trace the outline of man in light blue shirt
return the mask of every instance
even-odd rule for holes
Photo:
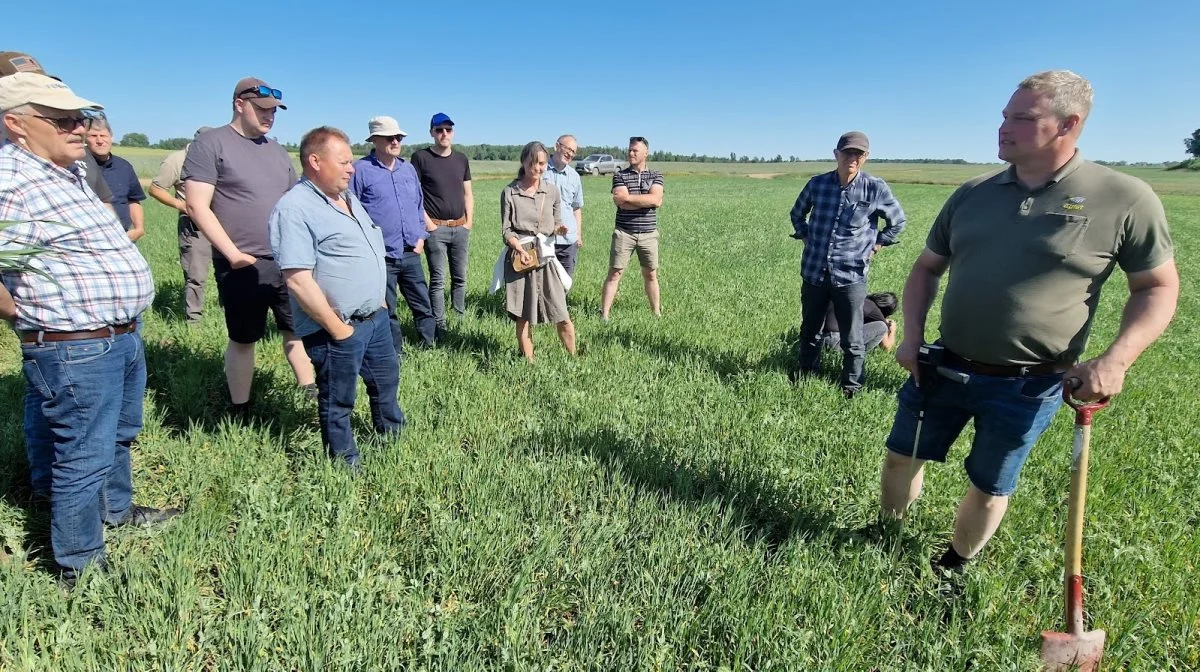
[[[583,246],[582,224],[583,187],[579,176],[570,164],[571,159],[578,153],[577,139],[570,135],[561,135],[556,142],[551,159],[543,176],[545,180],[558,186],[563,206],[560,212],[561,226],[565,228],[566,233],[555,236],[556,257],[573,279],[578,249]]]
[[[343,459],[355,473],[359,470],[359,455],[350,424],[360,374],[366,384],[375,432],[385,435],[397,435],[406,421],[397,401],[399,367],[385,306],[386,252],[383,234],[348,188],[354,167],[348,136],[336,129],[322,126],[307,133],[299,145],[304,177],[283,195],[270,215],[269,228],[272,252],[284,276],[293,309],[295,334],[300,337],[316,372],[318,412],[323,441],[332,457]]]

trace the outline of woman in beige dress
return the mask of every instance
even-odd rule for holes
[[[563,347],[573,356],[576,352],[575,330],[568,313],[564,281],[567,277],[553,254],[553,236],[560,227],[560,192],[558,187],[542,180],[549,155],[544,145],[537,141],[526,144],[521,153],[521,166],[517,178],[502,189],[500,210],[503,241],[509,249],[504,269],[507,312],[516,322],[516,337],[523,356],[530,361],[534,360],[531,324],[554,322]],[[540,265],[520,273],[513,268],[514,257],[527,265],[533,260],[530,248],[545,247],[548,240],[550,253],[539,257]]]

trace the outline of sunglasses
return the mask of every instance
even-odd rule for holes
[[[631,145],[635,143],[640,143],[648,147],[648,142],[645,137],[639,136],[632,136],[629,140],[629,144]]]
[[[449,134],[453,133],[453,127],[437,127],[433,129],[433,133],[440,134]]]
[[[62,133],[69,133],[82,126],[86,130],[90,130],[94,119],[88,116],[68,117],[49,117],[40,115],[17,113],[23,116],[28,116],[40,119],[52,124]]]
[[[251,87],[239,92],[237,97],[252,93],[259,98],[266,98],[271,97],[282,101],[283,94],[280,90],[271,88],[264,85]]]
[[[389,136],[380,136],[386,140],[390,143],[391,142],[402,143],[405,136],[403,135],[393,135]]]

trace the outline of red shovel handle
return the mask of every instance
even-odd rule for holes
[[[1082,381],[1073,377],[1066,380],[1063,386],[1063,397],[1066,403],[1076,411],[1076,425],[1092,425],[1092,415],[1109,405],[1112,397],[1104,397],[1097,401],[1085,402],[1073,398],[1073,391],[1077,389],[1082,385]]]

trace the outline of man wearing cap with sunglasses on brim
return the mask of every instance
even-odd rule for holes
[[[47,74],[38,61],[30,55],[20,52],[0,52],[0,78],[20,72],[26,72],[45,75],[57,80],[58,78]],[[85,170],[85,182],[103,203],[111,205],[113,198],[112,192],[103,176],[100,166],[89,150],[85,152],[84,156],[80,161]],[[0,138],[3,138],[3,129],[0,127]]]
[[[298,383],[313,398],[316,392],[314,372],[300,339],[293,334],[292,313],[286,284],[271,249],[268,231],[269,214],[283,194],[298,180],[288,152],[267,134],[273,125],[277,109],[285,109],[280,91],[251,76],[237,82],[232,97],[233,118],[229,124],[202,134],[189,147],[183,168],[187,214],[212,245],[214,270],[229,338],[224,361],[233,417],[244,419],[249,415],[255,356],[255,343],[265,336],[267,311],[272,311],[283,342],[284,352]]]
[[[182,178],[182,171],[188,149],[192,146],[190,142],[185,148],[172,152],[161,163],[157,176],[153,179],[148,192],[151,197],[178,212],[177,229],[180,265],[184,276],[183,296],[186,320],[189,325],[198,325],[202,317],[205,285],[212,259],[212,246],[187,215],[186,204],[186,192]],[[194,134],[195,139],[203,133],[213,129],[203,125]],[[174,195],[169,191],[174,188]]]
[[[630,138],[627,155],[629,166],[613,174],[612,193],[614,203],[617,207],[614,232],[611,240],[609,270],[602,288],[601,317],[606,323],[623,274],[633,254],[637,254],[643,278],[644,287],[652,313],[657,318],[661,313],[660,293],[657,272],[659,265],[659,233],[657,223],[657,208],[662,206],[664,182],[661,172],[646,168],[649,152],[647,138],[636,136]]]
[[[409,307],[422,347],[432,347],[435,343],[436,324],[421,258],[429,233],[426,229],[424,203],[420,181],[413,166],[401,156],[403,139],[407,136],[393,117],[377,116],[368,121],[368,140],[375,148],[365,157],[355,162],[350,188],[375,223],[382,229],[386,246],[387,285],[385,298],[396,354],[402,355],[403,339],[397,310],[397,288]]]
[[[830,304],[841,327],[840,338],[843,355],[841,387],[844,396],[849,400],[861,391],[864,378],[865,346],[863,336],[863,302],[867,295],[867,277],[871,259],[883,247],[895,244],[906,223],[904,212],[885,181],[861,171],[869,155],[869,139],[863,132],[851,131],[840,136],[834,152],[837,169],[811,178],[800,193],[790,214],[794,238],[805,242],[801,260],[801,320],[799,354],[796,375],[807,376],[816,372],[820,363],[822,331]],[[880,228],[879,221],[884,220],[888,226]]]
[[[430,120],[430,134],[434,141],[432,145],[413,154],[411,162],[421,181],[427,229],[430,233],[425,246],[429,275],[429,292],[436,323],[437,339],[442,339],[446,326],[445,295],[445,267],[449,261],[452,307],[460,317],[465,314],[465,303],[469,234],[473,224],[474,205],[469,160],[464,154],[452,149],[454,122],[445,113],[437,113]]]
[[[0,314],[18,333],[26,379],[25,438],[36,495],[50,494],[52,550],[64,586],[72,587],[83,568],[105,563],[104,526],[141,525],[161,522],[179,513],[175,509],[159,510],[133,505],[130,448],[142,428],[146,367],[138,320],[154,299],[154,285],[148,264],[128,237],[114,213],[83,187],[80,162],[86,148],[83,135],[93,119],[82,111],[101,107],[74,94],[65,84],[41,74],[21,72],[0,79],[0,122],[9,141],[0,146],[0,221],[17,222],[0,231],[0,251],[40,248],[45,252],[24,258],[35,272],[4,272]]]

